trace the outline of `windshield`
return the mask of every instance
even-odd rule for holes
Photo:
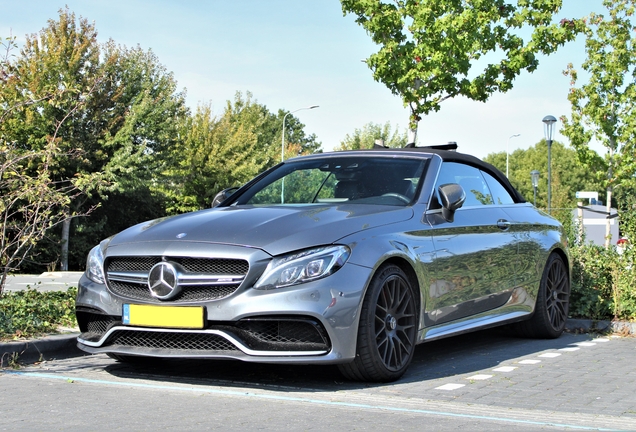
[[[427,160],[421,159],[378,157],[357,157],[348,157],[300,160],[286,163],[270,173],[255,184],[238,198],[235,204],[258,205],[298,205],[318,203],[333,203],[352,202],[364,204],[399,205],[406,206],[413,200]]]

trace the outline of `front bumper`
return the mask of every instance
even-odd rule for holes
[[[273,290],[257,290],[242,286],[233,294],[221,300],[193,303],[205,307],[206,319],[203,329],[174,329],[132,326],[122,324],[123,304],[144,304],[145,302],[122,297],[113,293],[104,285],[94,283],[84,276],[80,279],[78,297],[76,302],[78,321],[82,333],[78,338],[78,347],[87,352],[179,358],[206,358],[229,359],[265,363],[340,363],[350,361],[355,356],[359,311],[364,291],[371,274],[371,269],[348,263],[335,273],[324,279],[292,287]]]

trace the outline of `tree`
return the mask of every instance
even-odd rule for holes
[[[170,199],[170,204],[167,209],[169,213],[176,213],[197,210],[209,207],[215,194],[224,188],[241,185],[256,175],[280,162],[282,123],[287,111],[279,110],[276,115],[257,102],[249,91],[245,96],[238,91],[233,101],[228,101],[221,116],[214,116],[210,104],[200,105],[192,116],[185,119],[180,129],[181,142],[172,149],[171,160],[167,162],[160,188]],[[295,116],[289,115],[286,120],[286,151],[290,156],[305,153],[314,153],[320,149],[320,143],[316,141],[315,135],[306,136],[303,130],[304,126]]]
[[[377,124],[370,122],[361,129],[355,129],[352,135],[347,134],[336,150],[353,150],[373,148],[376,140],[381,139],[386,147],[399,148],[404,147],[407,143],[407,136],[406,132],[400,133],[397,129],[392,132],[390,123],[388,122],[383,125]]]
[[[599,190],[600,184],[589,167],[579,162],[576,151],[565,146],[561,143],[555,141],[552,145],[552,165],[553,207],[558,210],[565,210],[564,214],[569,218],[571,209],[576,207],[575,192],[583,190]],[[529,149],[517,149],[509,156],[510,166],[509,178],[514,187],[529,201],[533,201],[534,191],[531,182],[530,171],[538,170],[540,175],[537,198],[537,208],[547,208],[547,145],[545,140],[542,140]],[[506,151],[487,155],[484,160],[505,172],[506,162]]]
[[[52,180],[63,182],[76,176],[102,172],[107,183],[102,183],[100,189],[93,189],[93,196],[78,196],[69,203],[69,214],[82,213],[98,203],[102,204],[101,217],[106,217],[111,206],[116,212],[121,204],[114,199],[124,196],[145,197],[162,161],[178,138],[179,119],[189,114],[185,104],[185,94],[176,90],[176,82],[151,51],[144,51],[138,47],[130,49],[118,46],[111,41],[99,46],[95,27],[84,18],[76,19],[75,15],[67,10],[60,10],[58,21],[50,20],[45,28],[37,34],[29,35],[21,52],[9,66],[12,79],[0,89],[0,100],[15,102],[16,107],[0,125],[0,137],[24,149],[36,151],[43,149],[57,125],[56,135],[60,151],[50,165]],[[82,220],[74,232],[99,238],[113,234],[103,220]],[[66,268],[66,253],[72,228],[69,219],[63,223],[62,234],[47,234],[62,245],[62,269]],[[146,208],[131,206],[128,210],[128,224],[139,222],[147,216]],[[69,157],[64,154],[74,154],[77,149],[83,157]],[[18,103],[26,97],[31,103]],[[104,227],[99,233],[94,230],[97,226]],[[73,106],[72,115],[65,117]],[[87,251],[78,251],[82,256]],[[29,169],[37,170],[35,165]]]
[[[47,146],[41,150],[23,150],[4,142],[0,142],[0,293],[1,296],[8,274],[18,269],[29,252],[45,235],[47,231],[72,217],[87,216],[93,209],[89,209],[83,213],[69,213],[70,202],[92,188],[99,179],[99,174],[79,176],[67,181],[61,182],[52,180],[50,167],[53,160],[60,156],[55,137],[51,137]],[[37,160],[39,168],[34,173],[26,167]],[[79,152],[73,154],[66,154],[65,157],[79,157]]]
[[[604,181],[607,193],[607,212],[610,212],[612,194],[615,187],[633,188],[636,181],[636,90],[636,40],[633,35],[636,30],[633,20],[636,2],[632,0],[606,0],[602,3],[608,10],[609,17],[594,13],[590,14],[585,46],[587,57],[581,67],[588,77],[588,81],[580,87],[575,87],[579,79],[577,70],[570,64],[565,72],[571,79],[571,88],[568,97],[571,104],[571,118],[562,117],[563,126],[562,133],[569,138],[582,161],[601,167],[595,171]],[[607,156],[603,159],[588,146],[593,139],[607,147]],[[606,225],[606,248],[610,241],[610,219]]]
[[[583,21],[564,19],[558,24],[551,24],[553,17],[561,8],[561,0],[542,1],[518,0],[516,7],[505,0],[396,0],[391,2],[379,0],[341,0],[343,13],[354,13],[357,21],[381,48],[366,60],[375,80],[384,83],[394,94],[399,95],[411,111],[409,141],[415,142],[417,124],[421,115],[440,110],[440,103],[446,99],[461,95],[476,101],[486,101],[493,92],[506,92],[512,88],[514,79],[524,70],[531,72],[538,67],[537,53],[550,54],[567,41],[572,40],[583,27]],[[526,41],[519,35],[521,28],[532,28],[531,38]]]

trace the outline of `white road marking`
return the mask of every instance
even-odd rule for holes
[[[539,355],[539,357],[546,358],[553,358],[561,356],[563,354],[557,353],[546,353]]]
[[[516,369],[517,369],[517,367],[509,366],[505,366],[494,369],[493,368],[493,372],[510,372]]]
[[[484,380],[489,379],[493,377],[493,375],[482,374],[478,374],[470,377],[465,378],[465,379],[470,380]]]
[[[541,362],[541,360],[523,360],[518,362],[520,363],[518,364],[527,364],[531,365],[532,364],[536,364]]]
[[[579,342],[575,344],[580,347],[587,347],[594,346],[597,344],[590,342]]]
[[[464,384],[446,384],[436,388],[434,389],[441,390],[455,390],[465,386]]]

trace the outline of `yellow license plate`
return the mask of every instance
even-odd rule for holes
[[[123,324],[147,327],[173,328],[204,329],[204,306],[164,306],[146,305],[124,304],[122,320]]]

